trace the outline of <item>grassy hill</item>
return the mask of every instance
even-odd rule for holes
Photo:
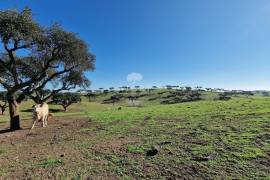
[[[110,98],[111,93],[97,97],[95,102],[89,102],[85,96],[82,102],[71,106],[67,113],[54,111],[54,119],[64,122],[57,126],[52,123],[47,129],[38,128],[34,130],[34,136],[25,142],[21,139],[11,141],[17,145],[10,143],[0,143],[0,162],[6,162],[0,169],[0,177],[18,177],[22,173],[13,173],[18,169],[23,169],[23,177],[64,178],[80,179],[84,177],[105,178],[140,179],[144,178],[157,179],[171,178],[175,179],[180,178],[192,179],[196,178],[215,179],[225,178],[230,179],[270,179],[270,98],[259,96],[248,97],[244,96],[237,96],[227,101],[216,101],[217,93],[204,92],[199,101],[165,105],[160,103],[162,98],[170,93],[164,90],[163,95],[149,102],[149,99],[159,96],[158,92],[137,99],[141,102],[139,107],[129,107],[128,98],[124,98],[115,104],[101,104],[104,100]],[[22,105],[22,116],[25,122],[32,116],[27,110],[32,106],[32,102],[28,101]],[[75,122],[86,118],[89,125],[80,125],[73,129],[66,122]],[[46,154],[41,150],[35,151],[29,144],[33,145],[37,150],[46,147]],[[62,108],[52,104],[51,109],[56,110]],[[7,116],[0,116],[2,122],[8,120]],[[48,140],[40,141],[35,141],[40,136]],[[19,157],[14,161],[14,153]],[[62,157],[61,152],[67,152]]]

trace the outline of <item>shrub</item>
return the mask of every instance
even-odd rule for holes
[[[231,98],[228,93],[222,93],[217,95],[219,96],[215,99],[218,100],[230,100]]]
[[[122,97],[123,99],[123,95],[121,94],[115,94],[117,95],[112,95],[109,99],[105,99],[103,102],[103,104],[108,104],[112,103],[114,106],[115,103],[120,101],[121,99]]]

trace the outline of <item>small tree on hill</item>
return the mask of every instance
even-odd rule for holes
[[[262,96],[269,97],[269,92],[267,91],[263,91],[262,94]]]
[[[166,89],[169,90],[173,89],[172,88],[172,86],[170,85],[166,85]]]
[[[114,92],[115,87],[114,89],[114,87],[111,87],[109,88],[110,92]]]
[[[0,92],[0,102],[1,114],[3,115],[5,111],[8,106],[8,104],[6,94],[8,93],[4,92]]]
[[[186,88],[185,86],[185,91],[188,92],[192,91],[192,87],[187,86]]]
[[[138,85],[133,87],[138,90],[139,88],[140,90],[140,86]]]
[[[103,92],[106,96],[110,91],[108,89],[104,89]]]
[[[150,95],[154,89],[150,88],[149,88],[145,90],[149,93],[147,94]]]
[[[48,89],[42,90],[44,89],[41,89],[38,91],[33,92],[33,94],[27,96],[29,97],[36,103],[42,103],[46,101],[48,99],[47,96],[50,96],[52,91]]]
[[[128,96],[129,101],[131,101],[133,106],[134,106],[134,101],[138,99],[138,96]]]
[[[230,100],[231,99],[230,94],[231,93],[221,93],[219,94],[218,95],[217,100]]]
[[[88,97],[88,101],[91,102],[91,101],[95,102],[97,96],[98,95],[92,92],[90,92],[86,94],[86,97]]]
[[[80,96],[76,93],[57,93],[59,94],[55,94],[52,98],[52,103],[54,104],[61,105],[64,109],[65,113],[66,112],[68,107],[72,104],[80,102],[81,100]]]

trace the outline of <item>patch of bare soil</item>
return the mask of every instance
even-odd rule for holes
[[[54,139],[64,133],[64,134],[78,131],[78,129],[83,128],[87,128],[89,124],[89,120],[85,119],[69,119],[65,120],[56,118],[50,121],[48,126],[44,128],[41,127],[41,122],[39,122],[35,128],[30,132],[30,128],[33,122],[29,121],[22,121],[22,125],[21,123],[22,128],[21,130],[13,131],[9,131],[8,128],[8,124],[0,124],[0,129],[2,129],[0,132],[0,144],[11,144],[13,145],[27,141],[25,142],[31,143],[37,141],[43,140]]]
[[[122,137],[124,136],[118,136],[120,137],[115,137],[104,141],[97,144],[93,147],[92,148],[93,151],[99,153],[108,153],[112,152],[115,154],[122,155],[126,155],[127,151],[126,146],[124,145],[138,141],[138,138],[131,136],[130,137],[128,136]]]

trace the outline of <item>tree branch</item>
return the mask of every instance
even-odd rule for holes
[[[20,84],[19,83],[18,79],[18,75],[16,69],[15,56],[14,58],[13,51],[9,49],[8,48],[8,47],[6,43],[4,43],[4,47],[8,54],[10,58],[9,70],[11,73],[13,77],[15,84],[16,85]]]
[[[52,56],[47,62],[46,64],[39,74],[40,74],[39,77],[35,77],[31,79],[30,80],[23,83],[17,84],[17,86],[14,86],[15,91],[17,89],[21,89],[27,86],[29,86],[34,83],[37,82],[41,81],[42,79],[46,77],[46,72],[49,68],[54,67],[50,64],[57,59],[57,54],[60,52],[56,50],[58,49],[56,47],[53,51]],[[75,68],[75,67],[67,71],[65,71],[59,72],[52,75],[53,77],[52,79],[51,77],[49,81],[53,79],[55,76],[60,75],[69,71],[70,71]],[[48,82],[47,80],[46,83]],[[44,85],[46,85],[45,83]]]
[[[5,89],[9,89],[10,88],[7,83],[5,83],[0,77],[0,83]]]

